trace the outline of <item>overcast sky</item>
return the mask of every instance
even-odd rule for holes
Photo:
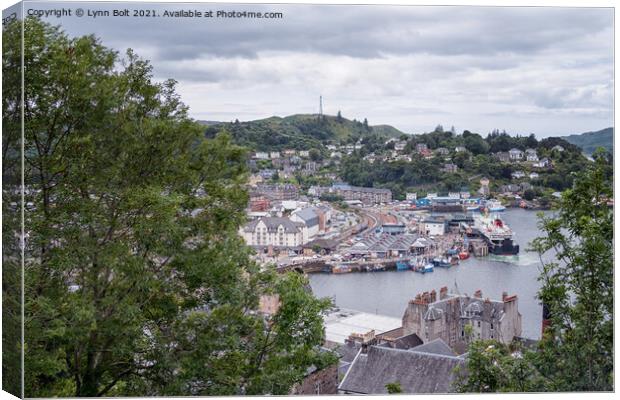
[[[192,9],[206,10],[273,11],[284,13],[283,19],[202,19],[50,17],[48,21],[61,25],[71,35],[94,33],[108,46],[120,50],[130,47],[152,62],[157,79],[174,78],[179,82],[178,90],[194,118],[210,120],[246,120],[318,111],[319,95],[323,96],[325,114],[336,114],[339,109],[346,118],[368,119],[370,124],[390,124],[408,133],[431,131],[437,124],[462,130],[467,129],[485,134],[495,128],[504,129],[512,134],[561,135],[601,129],[613,125],[613,9],[383,6],[236,5],[191,4],[149,5],[141,3],[124,7],[163,10]],[[63,3],[26,4],[26,8],[56,8]],[[103,10],[120,6],[98,4],[81,7]],[[76,3],[66,3],[65,7],[76,8]]]

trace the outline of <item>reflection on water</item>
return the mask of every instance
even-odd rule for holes
[[[420,274],[409,271],[397,271],[333,275],[329,274],[317,274],[309,276],[314,293],[319,297],[333,297],[338,306],[368,312],[401,317],[409,300],[413,298],[417,293],[434,289],[438,292],[440,287],[447,286],[449,290],[471,295],[478,289],[482,289],[483,297],[500,299],[503,291],[519,296],[519,308],[523,318],[523,335],[535,339],[540,338],[542,308],[535,297],[540,285],[537,279],[541,270],[538,254],[524,251],[530,247],[528,243],[540,234],[536,224],[536,212],[515,209],[504,212],[502,217],[515,233],[514,239],[522,249],[518,256],[491,256],[483,258],[472,258],[462,261],[458,266],[448,269],[436,268],[433,273]]]

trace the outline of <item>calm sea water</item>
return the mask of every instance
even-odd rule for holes
[[[408,301],[418,293],[435,289],[438,293],[441,286],[447,286],[449,290],[471,295],[478,289],[482,290],[483,296],[501,300],[502,292],[518,295],[523,325],[523,336],[535,339],[540,339],[542,308],[535,296],[541,284],[537,281],[540,271],[540,262],[538,254],[526,251],[529,242],[542,234],[537,227],[537,219],[536,212],[517,209],[512,209],[502,213],[502,217],[513,230],[515,240],[521,247],[519,256],[506,257],[494,256],[482,258],[472,257],[449,269],[436,268],[433,273],[421,274],[408,271],[396,271],[365,273],[355,273],[335,275],[329,274],[314,274],[310,276],[310,282],[315,295],[319,297],[333,297],[337,306],[361,311],[398,317],[402,317]]]

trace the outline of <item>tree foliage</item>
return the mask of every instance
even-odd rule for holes
[[[154,82],[151,65],[129,50],[123,57],[102,45],[94,36],[71,38],[50,25],[31,18],[25,21],[26,108],[25,147],[27,205],[32,204],[25,221],[29,234],[26,263],[26,397],[64,396],[266,394],[285,394],[310,366],[332,362],[329,355],[318,351],[323,336],[321,314],[329,304],[312,297],[302,276],[278,276],[258,268],[237,233],[247,204],[245,150],[231,142],[230,135],[223,131],[205,141],[203,127],[191,120],[175,89],[175,81]],[[272,293],[280,299],[279,312],[268,318],[258,312],[259,296]]]

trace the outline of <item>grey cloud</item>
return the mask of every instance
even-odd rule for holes
[[[540,120],[546,118],[544,127],[575,125],[574,118],[581,118],[594,124],[611,125],[613,93],[613,9],[580,8],[355,6],[188,4],[156,5],[137,3],[133,7],[175,10],[179,9],[273,11],[285,13],[282,20],[150,19],[49,19],[50,23],[60,23],[70,35],[92,33],[101,38],[104,44],[120,50],[130,47],[153,62],[157,79],[172,77],[180,81],[179,90],[193,112],[207,119],[249,119],[269,116],[270,112],[293,113],[305,110],[322,94],[338,109],[347,110],[356,119],[367,117],[373,123],[392,123],[405,130],[427,129],[441,123],[486,132],[495,127],[499,118],[531,130],[530,118]],[[54,8],[60,3],[44,3],[36,7]],[[98,8],[118,6],[99,3]],[[445,114],[444,122],[435,120]]]

